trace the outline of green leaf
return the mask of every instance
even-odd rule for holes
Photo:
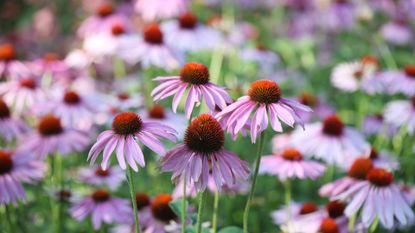
[[[176,200],[171,201],[169,204],[170,207],[177,216],[181,219],[183,213],[182,212],[182,201],[184,200],[180,199],[176,199]],[[186,211],[188,208],[188,204],[187,200],[185,204],[186,206]]]
[[[229,226],[229,227],[222,228],[218,233],[241,233],[244,231],[241,228],[233,226]]]

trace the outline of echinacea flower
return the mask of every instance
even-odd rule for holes
[[[54,79],[58,79],[64,76],[67,72],[69,68],[64,61],[65,60],[60,59],[58,54],[54,53],[46,53],[44,56],[28,63],[28,66],[35,74],[43,76],[43,75],[47,74],[51,75]]]
[[[22,183],[31,183],[38,180],[42,179],[44,173],[46,169],[46,165],[41,161],[35,159],[28,154],[17,153],[12,151],[6,150],[0,150],[0,204],[7,204],[11,203],[16,204],[18,200],[26,200],[26,195]]]
[[[369,136],[381,134],[387,138],[391,138],[396,134],[398,133],[398,127],[397,127],[390,123],[387,123],[382,113],[377,113],[379,114],[367,115],[363,120],[363,128],[362,130],[364,134]]]
[[[405,225],[414,218],[414,214],[398,186],[393,183],[393,174],[382,168],[373,168],[367,173],[366,180],[357,183],[353,185],[346,191],[338,195],[335,199],[350,200],[350,201],[345,210],[345,214],[349,217],[361,210],[361,217],[363,224],[367,227],[369,227],[377,216],[379,218],[380,222],[385,228],[390,229],[398,224]]]
[[[277,210],[272,212],[271,215],[272,219],[275,224],[280,225],[284,224],[290,221],[295,221],[304,218],[309,218],[316,215],[321,215],[319,208],[315,203],[311,202],[298,203],[294,202],[290,202],[290,203]]]
[[[8,43],[4,44],[0,44],[0,78],[9,77],[14,75],[12,74],[19,74],[28,72],[28,68],[21,62],[16,59],[16,55],[15,47],[11,44]]]
[[[268,122],[270,122],[273,130],[277,132],[282,132],[283,130],[280,120],[292,127],[293,127],[295,123],[303,124],[299,114],[302,112],[312,112],[310,108],[292,100],[286,99],[281,97],[281,90],[276,82],[269,80],[259,80],[252,83],[247,96],[240,97],[237,101],[226,107],[219,113],[215,116],[220,120],[225,117],[229,116],[226,127],[229,134],[234,135],[241,131],[245,124],[250,120],[250,131],[252,143],[255,143],[257,137],[260,133],[268,128]],[[250,118],[253,112],[254,112],[251,120]]]
[[[101,33],[107,33],[111,32],[112,25],[115,23],[121,23],[125,25],[129,25],[127,17],[120,13],[117,13],[113,6],[110,4],[104,3],[97,7],[95,14],[91,16],[84,20],[78,29],[77,34],[80,38],[85,38]]]
[[[207,50],[215,48],[215,46],[219,45],[222,40],[222,36],[219,31],[208,27],[200,23],[195,15],[189,12],[179,15],[178,21],[167,21],[161,24],[161,28],[165,35],[166,43],[175,48],[182,51],[189,52],[196,52],[202,50]]]
[[[415,133],[415,96],[408,100],[400,100],[392,101],[385,106],[384,117],[386,122],[400,128],[405,127],[408,133],[412,135]]]
[[[63,127],[59,118],[53,115],[47,115],[39,119],[37,129],[30,132],[22,136],[23,137],[19,140],[18,151],[33,153],[36,158],[43,158],[48,155],[54,155],[58,153],[62,155],[67,155],[71,153],[83,150],[89,144],[89,136],[84,132],[79,130]]]
[[[384,79],[387,86],[387,91],[392,94],[403,94],[409,97],[415,96],[415,65],[407,65],[401,70],[394,70],[386,71],[381,74],[381,78]]]
[[[87,167],[89,168],[84,168],[80,169],[79,174],[79,180],[86,183],[90,185],[101,186],[107,186],[111,189],[114,190],[118,188],[125,179],[125,172],[121,169],[118,167],[109,167],[105,170],[100,167],[91,167],[93,168]]]
[[[210,82],[210,76],[208,68],[204,64],[193,62],[185,64],[181,70],[179,76],[158,77],[153,80],[158,81],[162,83],[154,89],[151,94],[155,102],[174,95],[172,106],[173,111],[176,112],[181,99],[182,99],[184,93],[189,87],[189,90],[185,106],[185,114],[188,119],[190,118],[195,105],[200,105],[202,98],[205,100],[206,104],[210,110],[214,111],[217,106],[221,109],[225,108],[230,101],[231,103],[231,98],[225,90],[225,88],[216,85]]]
[[[320,13],[322,20],[320,21],[327,30],[336,32],[353,28],[356,20],[356,6],[352,1],[348,0],[338,0],[336,1],[332,1],[329,6]]]
[[[363,56],[360,61],[349,62],[347,63],[342,63],[335,66],[331,75],[331,82],[333,86],[340,90],[347,92],[354,92],[360,89],[367,90],[370,94],[382,91],[384,87],[382,82],[375,76],[376,72],[379,68],[379,62],[375,57],[371,56]]]
[[[297,99],[301,104],[308,106],[312,109],[313,109],[313,112],[300,112],[301,119],[305,122],[309,122],[313,119],[315,118],[319,119],[323,119],[331,115],[335,112],[334,108],[329,105],[323,101],[323,99],[308,92],[302,92]]]
[[[150,24],[144,28],[144,31],[142,37],[131,40],[125,44],[119,44],[118,47],[117,56],[124,60],[127,64],[133,65],[139,63],[145,68],[151,67],[152,66],[167,70],[177,69],[182,63],[184,59],[184,55],[180,52],[174,49],[165,43],[165,37],[158,24]]]
[[[101,228],[102,223],[113,224],[111,223],[116,223],[120,224],[124,223],[132,223],[133,219],[132,220],[133,213],[130,204],[129,200],[113,197],[107,190],[103,189],[96,189],[91,195],[86,197],[80,201],[73,204],[69,211],[71,216],[78,221],[84,220],[87,216],[91,216],[93,228],[97,230]]]
[[[344,177],[324,185],[319,189],[319,195],[323,197],[329,197],[331,198],[336,196],[343,192],[347,191],[351,187],[358,182],[366,179],[367,174],[373,167],[373,161],[369,158],[357,158],[353,163],[351,167],[349,168],[347,176]]]
[[[136,0],[135,7],[136,12],[138,12],[145,21],[151,22],[160,19],[173,18],[186,11],[189,3],[188,0],[171,0],[167,1],[161,0]]]
[[[380,32],[384,40],[392,44],[399,45],[405,45],[411,42],[414,37],[414,35],[410,25],[410,23],[405,20],[400,19],[396,19],[389,22],[388,22],[381,27]]]
[[[126,111],[132,110],[132,109],[136,110],[143,106],[144,102],[143,96],[139,93],[130,94],[126,92],[120,91],[122,92],[115,93],[114,95],[110,96],[108,107],[109,107],[111,112]]]
[[[224,149],[224,132],[219,123],[210,114],[202,114],[193,120],[187,129],[185,134],[184,143],[176,146],[163,157],[161,167],[163,172],[173,172],[172,180],[177,181],[185,179],[187,184],[194,184],[197,190],[201,191],[205,190],[208,185],[208,179],[210,170],[219,191],[223,185],[233,186],[239,180],[247,180],[249,173],[248,164],[244,161],[240,160],[236,155]]]
[[[174,127],[178,134],[178,139],[183,139],[185,130],[186,130],[187,124],[188,123],[184,115],[179,113],[175,113],[170,110],[171,109],[166,109],[162,106],[156,104],[148,109],[140,112],[140,114],[143,118],[143,120],[150,120],[159,122],[171,127]]]
[[[399,169],[400,166],[396,155],[394,155],[383,150],[378,152],[375,148],[372,147],[370,153],[369,157],[372,161],[375,167],[387,169],[387,170],[392,171]]]
[[[153,221],[149,223],[147,227],[144,232],[145,233],[164,233],[165,231],[165,226],[166,226],[172,221],[178,221],[178,218],[169,205],[169,204],[173,199],[171,195],[169,194],[160,194],[155,197],[154,198],[151,203],[151,209],[153,216]]]
[[[21,114],[25,110],[29,109],[38,103],[45,101],[47,97],[46,91],[42,88],[40,78],[36,76],[27,76],[25,77],[15,78],[11,78],[7,81],[0,84],[0,95],[2,95],[5,102],[13,108],[14,112]]]
[[[295,179],[293,178],[304,179],[309,178],[313,180],[322,175],[325,170],[325,166],[317,162],[310,160],[304,160],[301,152],[294,148],[288,148],[280,153],[261,157],[260,172],[278,176],[279,180],[283,181],[287,179]]]
[[[307,130],[305,131],[298,129],[293,133],[293,143],[304,155],[312,155],[319,159],[323,160],[329,164],[334,164],[345,169],[358,157],[367,153],[370,149],[369,145],[358,131],[350,127],[346,127],[339,117],[335,115],[332,115],[324,119],[322,123],[319,122],[306,125]]]
[[[25,122],[18,118],[12,116],[9,108],[5,102],[0,97],[0,138],[6,139],[4,140],[8,142],[9,142],[13,139],[16,138],[29,130],[29,128],[25,123]]]
[[[137,163],[142,167],[146,166],[142,150],[136,141],[136,140],[142,143],[156,153],[160,155],[165,155],[165,150],[163,145],[158,138],[167,139],[171,141],[176,141],[176,131],[170,127],[154,121],[143,121],[137,113],[129,112],[124,112],[117,115],[112,122],[112,129],[103,132],[98,136],[97,141],[92,147],[89,152],[87,160],[91,160],[91,164],[95,162],[99,154],[103,151],[103,158],[101,164],[102,169],[106,170],[110,158],[114,150],[115,150],[118,163],[122,169],[126,170],[126,161],[131,168],[135,171],[138,171]]]
[[[39,103],[32,108],[32,111],[36,114],[41,116],[47,114],[51,113],[60,118],[64,126],[84,130],[89,130],[93,123],[95,115],[98,111],[101,105],[97,98],[96,98],[91,95],[86,95],[81,93],[74,90],[67,90],[62,92],[57,90],[53,99],[43,102]]]

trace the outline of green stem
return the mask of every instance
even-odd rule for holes
[[[212,225],[213,233],[217,233],[217,219],[218,213],[219,197],[219,192],[216,190],[214,194],[214,203],[212,221]]]
[[[15,232],[14,229],[13,223],[11,217],[11,213],[10,213],[11,211],[8,205],[5,205],[5,209],[6,219],[8,223],[10,232],[13,233],[11,232]]]
[[[122,60],[118,58],[114,58],[113,63],[113,67],[114,77],[118,79],[123,78],[126,74],[125,66],[123,61]]]
[[[204,207],[207,191],[205,189],[203,192],[199,193],[199,197],[198,210],[197,218],[196,233],[201,233],[202,231],[202,219],[203,215]]]
[[[133,171],[131,167],[129,166],[127,166],[127,176],[130,192],[131,200],[133,207],[134,213],[135,227],[135,231],[136,233],[140,233],[141,231],[138,217],[137,204],[135,196],[135,189],[134,184]]]
[[[182,206],[182,214],[181,218],[182,224],[181,231],[182,233],[186,233],[186,211],[187,213],[186,206],[186,175],[184,175],[183,180],[183,189]]]
[[[289,223],[291,219],[291,204],[290,206],[291,198],[291,181],[292,180],[288,179],[284,182],[285,190],[285,202],[287,209],[287,217]]]
[[[252,183],[248,198],[246,204],[243,217],[243,233],[248,233],[248,220],[250,207],[251,203],[255,190],[259,168],[261,156],[263,150],[264,144],[265,131],[261,132],[261,133],[258,145],[257,155],[254,173],[253,176]]]

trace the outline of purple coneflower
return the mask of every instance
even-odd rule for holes
[[[329,197],[331,198],[347,190],[352,186],[360,181],[365,180],[367,174],[373,167],[373,161],[369,158],[357,158],[353,163],[351,167],[349,168],[347,176],[344,177],[327,184],[323,185],[319,190],[319,195],[325,197]]]
[[[297,98],[297,99],[300,103],[313,109],[313,112],[300,112],[300,116],[303,121],[305,122],[309,122],[313,119],[316,118],[321,120],[331,115],[335,112],[334,108],[327,104],[323,99],[308,92],[302,92]]]
[[[222,40],[222,36],[219,31],[208,27],[198,22],[197,18],[193,13],[188,12],[181,15],[180,16],[177,21],[168,21],[161,24],[161,30],[165,33],[166,43],[175,48],[182,51],[189,52],[187,51],[194,52],[202,50],[214,49]]]
[[[10,142],[12,139],[16,138],[25,132],[26,132],[30,129],[29,128],[21,119],[13,117],[11,114],[10,110],[6,103],[0,97],[0,138],[4,138],[6,142]]]
[[[107,186],[111,189],[114,190],[118,188],[125,179],[125,173],[121,168],[117,167],[109,167],[105,170],[104,170],[100,167],[93,167],[91,168],[84,168],[80,169],[79,174],[79,178],[81,181],[91,185],[101,186],[103,185]]]
[[[399,163],[397,160],[397,156],[396,156],[385,151],[379,151],[379,152],[374,148],[372,146],[369,157],[372,161],[375,167],[382,168],[392,171],[399,169]]]
[[[182,13],[186,12],[188,5],[188,0],[171,0],[167,1],[161,0],[137,0],[135,4],[135,9],[141,16],[144,20],[150,22],[154,21],[158,19],[163,19],[175,17]]]
[[[27,76],[29,77],[12,78],[8,81],[0,84],[0,95],[2,95],[5,102],[12,107],[16,113],[20,114],[31,107],[35,104],[46,100],[46,94],[40,84],[41,80],[37,77]]]
[[[179,76],[158,77],[153,80],[158,81],[162,83],[154,89],[151,94],[156,102],[168,97],[174,95],[172,107],[175,113],[182,97],[187,88],[190,87],[185,106],[185,113],[188,120],[191,116],[194,106],[200,104],[203,97],[209,109],[213,111],[215,110],[217,106],[221,109],[225,108],[231,99],[225,89],[210,82],[210,77],[208,68],[204,64],[193,62],[189,62],[181,70]]]
[[[184,55],[178,51],[173,50],[170,46],[166,45],[163,32],[160,29],[159,24],[150,24],[144,28],[143,36],[141,38],[137,38],[136,41],[132,40],[124,47],[120,46],[117,55],[128,63],[133,65],[139,63],[145,68],[148,68],[152,66],[167,70],[177,69],[180,65],[184,59]],[[131,42],[135,44],[135,46],[131,46]]]
[[[275,132],[282,132],[283,130],[280,120],[292,127],[293,127],[296,122],[302,124],[302,121],[299,116],[299,112],[312,112],[310,108],[295,101],[286,99],[281,97],[281,89],[276,82],[269,80],[259,80],[252,83],[247,96],[240,97],[237,101],[226,107],[215,116],[220,119],[229,116],[227,123],[227,131],[232,135],[237,134],[245,125],[251,116],[252,112],[254,112],[252,119],[250,123],[251,127],[251,137],[252,143],[255,143],[257,136],[268,127],[269,120]]]
[[[39,119],[37,129],[22,136],[21,140],[19,142],[18,151],[33,153],[36,158],[43,158],[48,155],[54,155],[58,153],[62,155],[67,155],[74,152],[83,150],[88,144],[90,139],[86,133],[79,130],[63,127],[59,118],[53,115],[47,115]]]
[[[388,92],[392,94],[403,94],[409,97],[415,96],[415,65],[406,65],[403,70],[394,70],[386,71],[381,74],[386,83]]]
[[[412,135],[415,133],[415,96],[408,100],[399,100],[393,101],[387,104],[385,108],[384,115],[385,121],[390,124],[400,128],[405,127],[408,133]]]
[[[391,138],[398,133],[398,127],[395,126],[389,123],[385,122],[385,120],[382,113],[378,113],[376,114],[370,115],[366,115],[364,119],[363,120],[363,128],[362,130],[365,135],[369,136],[381,134],[387,138]]]
[[[414,35],[409,22],[406,21],[408,20],[402,19],[396,19],[389,22],[388,22],[381,27],[380,32],[383,38],[388,42],[397,45],[405,45],[411,42],[414,36]]]
[[[21,62],[16,60],[16,54],[15,47],[11,44],[7,43],[5,44],[0,44],[0,78],[2,78],[10,76],[15,73],[27,72],[27,67]]]
[[[94,163],[100,153],[103,151],[103,159],[100,166],[104,169],[108,168],[108,163],[112,153],[115,149],[117,159],[119,164],[122,169],[126,169],[126,161],[131,168],[135,171],[138,171],[137,163],[142,167],[146,166],[143,153],[136,141],[137,140],[158,154],[163,155],[166,153],[163,145],[158,138],[167,139],[171,141],[176,141],[176,131],[170,127],[154,121],[143,121],[136,113],[130,112],[124,112],[117,115],[112,122],[112,130],[108,130],[101,133],[98,137],[96,142],[91,149],[88,155],[88,160]]]
[[[280,181],[284,181],[287,179],[295,179],[293,178],[304,179],[309,178],[314,180],[323,174],[325,170],[325,166],[317,162],[310,160],[304,160],[301,152],[294,148],[287,148],[281,153],[266,156],[262,156],[260,168],[260,172],[266,173],[278,176]]]
[[[78,221],[82,221],[84,219],[90,214],[92,219],[93,228],[97,230],[101,228],[102,223],[112,224],[113,223],[132,223],[132,210],[129,201],[124,199],[113,197],[107,190],[103,189],[96,189],[91,195],[86,197],[82,200],[76,203],[71,207],[69,211],[72,217]]]
[[[345,126],[339,117],[335,115],[331,115],[325,119],[322,123],[319,122],[306,125],[307,130],[305,131],[299,129],[294,132],[293,137],[293,143],[304,155],[314,155],[315,157],[323,160],[329,164],[335,164],[340,167],[347,168],[353,162],[355,158],[367,153],[370,149],[369,145],[364,138],[359,132],[352,128]]]
[[[35,159],[27,154],[16,153],[12,151],[0,150],[0,204],[7,204],[11,203],[16,204],[18,200],[26,200],[26,195],[22,183],[31,183],[34,181],[42,179],[46,167],[44,163]]]
[[[166,172],[173,172],[172,179],[176,182],[185,178],[187,184],[194,184],[198,191],[204,191],[208,184],[209,170],[212,169],[212,173],[218,190],[224,185],[233,186],[238,179],[243,180],[248,179],[249,171],[247,163],[241,160],[234,154],[228,151],[223,148],[224,142],[224,133],[219,123],[209,114],[202,114],[193,120],[187,129],[185,134],[184,143],[178,145],[166,154],[162,159],[162,170]]]
[[[55,79],[63,77],[67,72],[69,68],[64,61],[60,59],[58,54],[54,53],[46,53],[44,56],[28,63],[28,67],[36,74],[42,76],[46,74],[49,74]]]
[[[350,187],[349,189],[335,197],[337,199],[350,200],[350,201],[345,210],[345,214],[349,217],[355,214],[361,209],[361,215],[363,224],[368,227],[372,224],[377,216],[385,228],[390,229],[398,224],[405,225],[414,218],[414,214],[398,186],[393,183],[393,174],[382,168],[373,168],[367,173],[365,181],[358,182]]]

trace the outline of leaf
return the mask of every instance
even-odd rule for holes
[[[177,216],[181,219],[182,217],[182,203],[183,199],[178,199],[171,201],[169,204],[170,207]],[[188,207],[188,201],[185,202],[186,208],[185,208],[187,211]]]
[[[229,226],[229,227],[222,228],[218,233],[241,233],[244,231],[241,228],[233,226]]]

